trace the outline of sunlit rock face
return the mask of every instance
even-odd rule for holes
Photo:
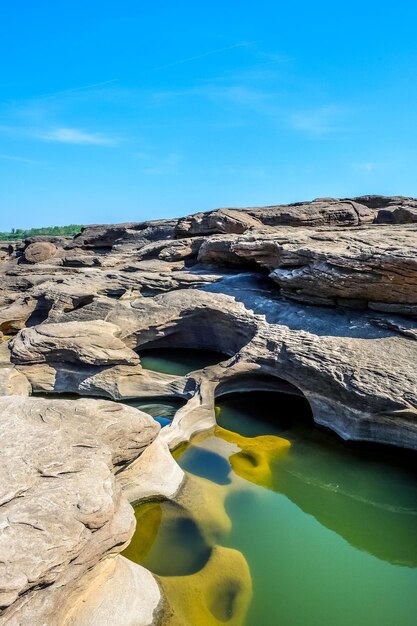
[[[17,401],[29,407],[31,394],[56,394],[71,394],[65,399],[65,429],[71,439],[80,427],[76,398],[83,396],[113,400],[177,400],[177,411],[167,417],[155,441],[150,436],[141,447],[132,442],[130,427],[122,431],[124,453],[113,463],[110,444],[98,435],[90,456],[104,455],[100,466],[119,506],[130,511],[127,500],[171,496],[179,490],[185,477],[169,452],[197,433],[215,427],[215,398],[226,392],[276,388],[307,400],[315,422],[337,433],[342,439],[382,443],[417,450],[417,250],[416,199],[398,197],[366,196],[352,199],[322,199],[285,206],[221,209],[184,218],[137,223],[86,226],[76,238],[29,240],[1,247],[0,338],[0,418],[6,428]],[[27,614],[42,618],[42,606],[70,611],[61,598],[66,597],[81,611],[81,597],[100,567],[102,582],[94,610],[99,626],[115,623],[108,608],[110,568],[105,557],[110,552],[120,552],[129,532],[123,530],[123,543],[109,521],[108,538],[93,556],[88,582],[79,568],[77,589],[67,577],[61,582],[40,570],[5,586],[8,609],[19,623],[23,592]],[[265,432],[255,444],[224,433],[223,442],[235,448],[230,462],[236,475],[257,485],[271,485],[270,467],[273,459],[284,459],[293,447],[269,441]],[[219,359],[191,365],[177,373],[147,368],[147,351],[163,349],[217,352]],[[241,606],[243,616],[251,585],[245,583],[243,590],[232,592],[206,610],[222,623],[233,606]],[[142,570],[121,565],[111,571],[119,589],[133,589],[142,579]],[[22,427],[10,448],[19,460],[24,442]],[[154,587],[143,615],[153,615],[159,600]],[[52,546],[59,545],[58,533],[49,527],[45,531]],[[314,502],[302,498],[299,504],[319,517]],[[17,519],[28,498],[13,498]],[[212,561],[223,556],[212,553],[203,568],[216,569]],[[111,409],[112,430],[123,416]],[[136,606],[125,600],[126,616],[135,614]],[[10,558],[11,572],[20,557],[18,549]],[[215,531],[228,522],[220,511]],[[7,491],[13,473],[9,471],[3,482]],[[97,425],[88,410],[82,419]],[[32,511],[29,523],[36,526],[37,512]],[[97,546],[87,533],[86,545]],[[233,604],[232,597],[242,597],[242,603]],[[77,624],[74,611],[69,624]],[[119,584],[125,575],[130,583]],[[71,473],[65,480],[77,480]]]
[[[0,429],[4,447],[0,468],[2,478],[1,483],[0,517],[3,530],[0,540],[3,572],[0,585],[0,602],[7,616],[13,617],[16,611],[26,611],[27,600],[33,596],[36,607],[37,590],[54,585],[67,584],[68,588],[83,573],[98,563],[103,557],[129,541],[134,529],[134,522],[131,509],[124,498],[114,476],[115,467],[122,466],[138,456],[155,439],[160,427],[150,416],[133,408],[103,400],[84,399],[70,400],[32,398],[20,396],[6,396],[0,399],[1,422]],[[51,621],[54,608],[53,604],[45,609]],[[34,624],[37,613],[34,608],[32,617]]]

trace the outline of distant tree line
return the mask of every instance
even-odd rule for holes
[[[25,230],[23,229],[16,229],[12,228],[10,232],[0,232],[0,240],[18,240],[27,238],[33,236],[45,235],[50,236],[73,236],[77,234],[81,231],[82,225],[71,224],[66,226],[55,226],[40,228],[34,228]]]

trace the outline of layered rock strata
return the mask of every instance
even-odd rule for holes
[[[4,444],[2,487],[1,609],[0,624],[84,624],[148,626],[155,620],[162,594],[150,573],[116,556],[130,539],[135,522],[129,502],[152,498],[169,498],[184,488],[184,475],[169,452],[196,433],[215,426],[214,398],[233,389],[277,389],[306,396],[315,420],[345,439],[376,442],[417,450],[417,436],[417,201],[411,198],[366,196],[352,199],[320,199],[310,203],[243,209],[224,209],[173,220],[86,227],[76,238],[34,238],[1,248],[0,347],[0,423]],[[223,362],[183,376],[171,376],[142,369],[140,351],[153,347],[209,349],[224,352]],[[186,401],[169,428],[161,430],[147,414],[111,401],[150,396],[178,396]],[[115,614],[116,593],[122,593],[124,611]],[[49,398],[31,397],[31,393],[49,393]],[[66,400],[57,394],[74,394]]]

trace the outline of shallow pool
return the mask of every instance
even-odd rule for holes
[[[164,373],[183,376],[191,372],[220,362],[229,358],[227,355],[217,352],[205,350],[190,349],[186,350],[182,349],[164,348],[154,348],[140,351],[139,353],[141,364],[143,368]]]
[[[123,554],[157,574],[170,604],[162,621],[163,625],[204,626],[223,624],[253,626],[414,626],[417,622],[417,482],[413,467],[415,456],[370,446],[358,448],[346,445],[335,436],[313,427],[302,399],[273,393],[247,393],[218,399],[217,429],[196,436],[191,443],[173,452],[188,477],[177,502],[144,503],[136,507],[137,529],[132,542]]]

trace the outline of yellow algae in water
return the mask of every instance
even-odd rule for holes
[[[272,435],[265,435],[254,437],[245,437],[239,434],[225,429],[216,425],[215,434],[227,441],[238,446],[242,451],[229,456],[229,461],[235,473],[242,478],[260,486],[271,488],[273,487],[273,477],[271,466],[276,459],[286,455],[291,445],[289,440]]]
[[[160,577],[158,578],[165,596],[167,605],[163,617],[163,626],[220,626],[226,623],[230,626],[243,626],[252,596],[252,583],[248,565],[242,553],[236,550],[216,545],[209,560],[199,572],[188,576]]]
[[[162,519],[162,506],[157,502],[147,502],[135,508],[136,525],[136,530],[129,545],[121,554],[127,558],[137,563],[141,563],[145,558],[154,544]]]
[[[181,458],[184,453],[191,447],[198,445],[215,434],[215,426],[207,430],[197,433],[193,435],[191,440],[182,442],[171,451],[173,458],[177,461]]]

